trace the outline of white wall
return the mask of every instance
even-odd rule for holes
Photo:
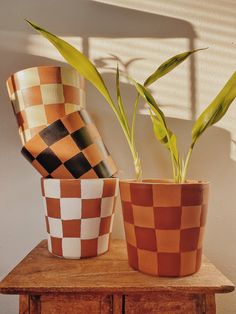
[[[0,2],[0,96],[1,100],[0,111],[0,192],[0,278],[4,277],[45,235],[43,215],[39,181],[40,177],[20,154],[21,146],[14,117],[5,87],[5,80],[10,74],[27,67],[46,64],[61,64],[62,59],[50,45],[26,25],[23,18],[27,18],[62,36],[85,51],[98,66],[112,90],[114,77],[113,69],[116,65],[115,55],[120,58],[125,69],[138,80],[142,81],[148,75],[166,58],[190,48],[209,47],[206,51],[199,52],[193,60],[187,62],[151,88],[168,117],[169,126],[177,133],[181,148],[185,152],[190,140],[192,121],[213,98],[235,69],[236,51],[235,47],[236,23],[236,2],[232,0],[169,0],[126,0],[88,1],[78,0],[56,1],[13,0]],[[205,253],[223,273],[236,283],[236,252],[235,248],[236,232],[236,202],[234,196],[236,184],[236,126],[235,122],[236,112],[235,103],[221,123],[206,132],[196,147],[190,167],[189,177],[211,181],[211,192],[205,248]],[[102,98],[92,87],[88,85],[88,108],[93,116],[104,139],[119,167],[121,177],[133,177],[132,161],[122,133],[110,109]],[[171,177],[169,157],[166,151],[155,141],[148,116],[140,114],[138,118],[137,141],[143,164],[145,177]],[[236,293],[217,297],[218,314],[234,314],[236,310]],[[17,314],[17,299],[13,296],[0,296],[0,314]],[[118,207],[113,237],[123,237],[123,229],[120,212]],[[134,95],[124,80],[122,87],[127,106],[131,106]],[[104,2],[116,5],[111,7]]]

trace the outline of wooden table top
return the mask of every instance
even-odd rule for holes
[[[48,253],[46,239],[37,245],[0,283],[0,293],[9,294],[70,293],[82,293],[91,292],[95,293],[118,292],[122,293],[143,292],[175,292],[198,293],[225,293],[233,291],[234,287],[233,283],[224,276],[208,259],[204,257],[202,266],[200,271],[194,275],[181,278],[159,278],[146,275],[134,270],[128,265],[125,241],[121,240],[112,240],[109,252],[98,257],[78,260],[72,260],[57,258]]]

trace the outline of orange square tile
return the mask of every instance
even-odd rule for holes
[[[65,179],[72,179],[74,178],[72,174],[67,170],[63,164],[62,163],[59,167],[54,170],[51,174],[52,178]]]
[[[22,130],[25,130],[29,128],[29,125],[28,124],[26,112],[24,110],[22,111],[17,113],[16,116],[17,121],[19,126],[22,127]]]
[[[49,174],[46,169],[43,168],[40,163],[36,160],[35,159],[32,163],[32,164],[37,171],[43,176],[41,177],[47,177]]]
[[[72,86],[64,85],[63,84],[63,89],[65,100],[66,103],[79,104],[80,104],[80,89]]]
[[[180,230],[156,230],[156,232],[157,248],[158,252],[169,253],[176,253],[180,251]]]
[[[137,250],[138,254],[138,259],[139,269],[143,272],[145,273],[154,275],[155,273],[157,276],[158,272],[157,253],[139,249]]]
[[[22,89],[22,95],[26,106],[30,106],[42,104],[42,98],[41,93],[40,86],[35,86],[33,87]]]
[[[33,139],[25,144],[26,149],[36,158],[40,153],[48,147],[39,135],[37,133]]]
[[[42,84],[46,84],[61,83],[61,72],[59,67],[50,67],[47,66],[43,67],[38,67],[38,72],[41,85]]]
[[[52,237],[51,235],[50,239],[51,237],[51,241],[52,253],[56,255],[60,256],[64,255],[62,253],[62,239],[60,238]]]
[[[80,180],[61,180],[60,183],[61,197],[64,198],[80,198],[81,196],[81,189]]]
[[[111,197],[115,195],[116,186],[116,182],[117,181],[113,180],[107,179],[109,180],[104,180],[103,193],[102,197]]]
[[[82,240],[81,241],[81,257],[90,257],[97,256],[98,244],[98,238],[94,238],[96,239]]]
[[[111,216],[107,216],[109,217],[103,217],[101,218],[100,227],[99,234],[100,236],[106,234],[108,234],[110,232],[111,220]]]
[[[125,182],[122,182],[121,180],[120,185],[120,190],[121,200],[125,202],[131,202],[130,184]]]
[[[92,140],[94,141],[98,139],[101,139],[101,137],[96,127],[92,122],[91,124],[87,124],[87,128],[90,136],[91,136]]]
[[[102,152],[101,152],[96,144],[97,143],[94,143],[84,149],[83,152],[83,153],[91,165],[93,167],[100,163],[103,159],[103,157]]]
[[[78,112],[74,112],[70,114],[64,119],[63,118],[63,123],[69,132],[72,133],[75,131],[76,131],[81,128],[85,125],[83,121]]]
[[[72,220],[62,220],[63,237],[71,237],[78,238],[80,237],[81,227],[81,220],[79,219],[74,219]]]
[[[126,234],[126,241],[130,244],[136,247],[137,243],[136,242],[136,237],[135,232],[134,225],[130,224],[131,223],[124,222],[125,236]]]
[[[82,218],[91,218],[100,217],[101,215],[101,198],[96,198],[98,199],[82,199]]]
[[[65,162],[76,155],[80,152],[80,150],[71,137],[69,135],[65,137],[58,141],[50,147],[52,150],[61,161],[62,162],[64,163]]]
[[[51,104],[45,105],[45,111],[48,124],[50,124],[59,119],[65,116],[65,106],[62,102],[62,104]]]
[[[195,250],[196,251],[184,252],[186,253],[181,253],[181,268],[180,275],[182,276],[189,275],[195,272],[196,270],[197,255],[197,251]]]
[[[161,185],[155,184],[157,185],[153,185],[153,202],[154,206],[165,207],[176,207],[181,205],[181,185],[173,185],[165,184]]]
[[[55,218],[60,218],[61,216],[60,203],[60,199],[50,198],[46,198],[47,215],[48,217]]]
[[[201,206],[182,206],[181,226],[181,229],[189,228],[198,227],[200,226],[201,208]]]
[[[145,227],[154,228],[155,224],[153,207],[141,206],[133,205],[133,209],[134,225],[142,227]]]
[[[98,178],[97,174],[96,173],[93,169],[91,169],[85,173],[81,176],[80,175],[80,179],[89,179]]]
[[[209,195],[209,185],[205,186],[204,185],[203,192],[203,203],[204,205],[208,205]]]
[[[201,227],[200,229],[198,243],[197,249],[202,249],[203,245],[205,231],[205,227]]]

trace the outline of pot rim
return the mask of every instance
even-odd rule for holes
[[[120,179],[120,183],[125,183],[142,184],[151,185],[155,184],[164,185],[191,185],[189,184],[196,185],[209,185],[210,183],[209,181],[197,180],[187,180],[187,181],[182,183],[174,182],[173,179],[161,179],[147,178],[140,181],[135,180],[137,179]]]
[[[9,75],[10,76],[6,79],[6,83],[8,83],[8,82],[11,78],[13,76],[17,74],[21,74],[20,73],[25,71],[28,70],[36,68],[65,68],[69,70],[74,71],[77,73],[80,78],[80,79],[84,80],[84,77],[79,74],[74,68],[68,67],[65,65],[66,66],[52,65],[37,65],[39,66],[35,66],[24,68],[20,70]]]
[[[75,182],[87,180],[88,181],[96,181],[101,180],[105,181],[108,180],[112,180],[112,181],[114,180],[119,181],[119,178],[114,177],[106,178],[60,178],[62,179],[56,178],[47,178],[41,177],[41,181],[43,182],[49,180],[59,180],[60,182],[63,181],[67,181],[65,182],[72,181],[77,181]]]

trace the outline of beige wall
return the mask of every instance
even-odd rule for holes
[[[39,176],[20,154],[21,146],[13,113],[6,93],[5,80],[10,74],[24,68],[45,64],[60,64],[62,60],[54,49],[25,24],[23,19],[28,18],[62,36],[85,51],[98,66],[112,90],[114,79],[113,69],[116,65],[116,56],[122,61],[120,67],[141,81],[155,69],[157,65],[172,55],[192,48],[209,47],[206,51],[199,52],[192,60],[185,63],[175,71],[152,86],[153,92],[168,117],[169,124],[178,136],[180,146],[185,153],[190,140],[192,121],[213,98],[235,69],[236,51],[235,47],[236,29],[236,2],[232,0],[169,0],[129,0],[93,1],[70,0],[66,1],[46,1],[14,0],[0,2],[0,96],[1,100],[0,111],[0,192],[0,277],[4,276],[29,250],[45,237],[44,222],[40,193]],[[206,132],[196,147],[190,167],[189,177],[211,181],[211,192],[205,248],[205,253],[223,273],[236,283],[236,203],[235,199],[236,177],[236,122],[236,102],[226,116],[219,124]],[[88,86],[88,107],[120,169],[120,177],[133,177],[132,160],[120,128],[108,106],[102,98],[92,87]],[[143,165],[145,177],[171,177],[169,157],[166,151],[154,139],[149,119],[144,109],[138,118],[137,131],[137,141]],[[236,310],[236,294],[232,294],[217,297],[219,314],[234,314]],[[17,297],[0,296],[0,314],[17,313]],[[134,94],[125,81],[121,84],[126,106],[131,106]],[[123,237],[123,229],[119,207],[114,228],[114,237]],[[112,7],[106,3],[117,5]]]

